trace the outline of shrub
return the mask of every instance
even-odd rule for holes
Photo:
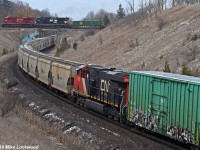
[[[191,41],[195,41],[199,39],[200,37],[198,34],[194,34],[191,39]]]
[[[7,86],[8,89],[17,85],[18,85],[18,81],[15,79],[11,79],[13,80],[9,80],[9,81],[6,86]]]
[[[8,52],[7,48],[3,48],[2,56],[3,55],[9,54],[8,53]]]
[[[103,44],[103,40],[101,35],[98,36],[99,40],[101,46]]]
[[[162,54],[159,58],[159,59],[163,59],[164,57]]]
[[[138,38],[136,38],[134,43],[134,41],[133,41],[129,43],[130,48],[134,48],[140,45],[139,44]]]
[[[181,74],[183,75],[187,75],[190,76],[191,74],[191,70],[189,70],[189,69],[186,64],[187,63],[183,63],[182,66],[182,70]]]
[[[137,37],[135,40],[135,45],[136,47],[139,46],[139,42]]]
[[[85,36],[92,36],[97,32],[95,30],[91,29],[90,29],[85,32]]]
[[[60,49],[58,47],[55,55],[55,57],[59,57],[60,55]]]
[[[146,65],[144,61],[143,62],[141,65],[141,69],[144,69]]]
[[[85,36],[83,35],[81,35],[80,38],[81,42],[85,40]]]
[[[74,44],[73,42],[73,49],[76,50],[77,50],[78,44],[76,41]]]
[[[16,102],[16,98],[15,100],[14,96],[10,95],[10,93],[9,93],[4,90],[0,93],[1,94],[0,99],[0,113],[1,117],[6,117],[10,116],[13,112],[15,107]]]
[[[166,59],[164,68],[163,72],[171,72],[168,61]]]
[[[167,22],[163,20],[165,19],[162,18],[158,18],[157,21],[157,26],[159,31],[163,29],[163,28],[166,24]]]
[[[60,46],[60,52],[64,52],[63,51],[70,48],[71,46],[68,42],[67,38],[65,36],[65,39],[64,37]]]
[[[14,47],[13,49],[10,49],[10,53],[11,53],[15,51]]]

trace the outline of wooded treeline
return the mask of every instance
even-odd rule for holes
[[[135,6],[136,4],[136,0],[123,0],[127,3],[128,7],[126,8],[125,8],[127,16],[128,14],[132,14],[135,13],[136,7],[137,9],[138,7],[137,12],[145,12],[150,13],[164,10],[165,9],[182,5],[190,5],[198,3],[200,3],[200,0],[141,0],[137,1],[137,7]]]
[[[125,1],[127,5],[125,7],[120,4],[119,7],[119,9],[117,11],[117,17],[116,19],[124,18],[126,15],[128,20],[129,21],[137,23],[142,19],[147,19],[147,20],[154,15],[157,17],[159,13],[166,9],[183,5],[192,5],[198,3],[200,3],[200,0],[123,0]],[[162,22],[158,24],[162,24],[161,25],[165,22]],[[161,27],[162,29],[162,26]]]
[[[47,17],[51,16],[51,15],[48,9],[44,9],[40,11],[41,10],[31,8],[28,3],[23,3],[25,2],[19,1],[13,2],[9,0],[0,0],[0,20],[2,20],[5,16],[9,16],[24,17]]]
[[[148,17],[153,15],[154,14],[157,16],[158,13],[163,11],[163,10],[167,9],[181,5],[191,5],[196,3],[200,3],[200,0],[123,0],[125,1],[127,5],[125,6],[121,6],[123,5],[119,4],[119,8],[116,11],[116,13],[110,13],[106,11],[103,9],[100,10],[95,13],[94,11],[90,11],[83,20],[104,20],[106,25],[109,24],[109,23],[124,17],[129,16],[134,20],[137,22],[139,18],[147,18],[148,20]]]

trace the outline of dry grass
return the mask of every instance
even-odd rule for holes
[[[2,116],[2,110],[6,107],[10,108],[9,109],[6,114],[2,117],[1,116],[0,118],[0,139],[1,145],[10,145],[15,146],[19,145],[38,146],[39,144],[39,149],[60,149],[52,142],[45,136],[40,133],[42,132],[38,132],[37,128],[26,122],[21,118],[16,115],[16,110],[18,110],[20,105],[15,103],[17,98],[11,94],[1,87],[0,89],[0,93],[1,97],[0,101],[1,115]],[[21,113],[23,112],[21,108]]]
[[[3,88],[1,92],[0,90],[0,116],[3,117],[7,117],[11,116],[14,112],[13,113],[15,106],[16,102],[16,98],[12,95],[11,95],[4,89]]]
[[[74,30],[75,31],[71,30],[70,31],[64,32],[64,31],[61,33],[60,34],[61,37],[67,37],[68,41],[68,42],[71,46],[71,49],[75,50],[73,48],[73,44],[80,40],[80,41],[84,41],[85,39],[84,31]],[[59,56],[63,55],[62,53],[58,53],[57,50],[59,47],[60,46],[56,47],[51,51],[47,53],[49,54],[47,55],[54,56]],[[65,50],[68,51],[68,49]]]
[[[18,99],[18,98],[10,93],[5,89],[1,87],[0,88],[0,134],[1,132],[0,137],[1,144],[12,145],[33,145],[37,146],[38,145],[43,149],[60,149],[60,148],[69,149],[94,149],[91,145],[75,136],[75,135],[68,134],[64,134],[56,125],[51,123],[47,120],[42,119],[27,106],[20,101],[16,99]],[[49,145],[50,142],[47,137],[51,137],[52,140],[53,138],[52,144]],[[58,144],[57,146],[53,144],[54,143],[58,143]],[[60,147],[58,145],[62,147],[58,148]],[[35,137],[34,139],[32,138]],[[46,142],[45,144],[43,143]]]
[[[20,43],[20,39],[25,36],[34,31],[33,29],[27,29],[23,30],[0,30],[0,54],[2,54],[13,52],[13,48],[16,51]],[[4,53],[3,53],[3,49],[4,49]]]
[[[190,40],[194,35],[199,35],[200,21],[199,16],[200,18],[200,3],[195,5],[176,7],[177,8],[170,9],[158,14],[158,18],[163,18],[159,23],[158,19],[154,16],[147,20],[141,21],[137,24],[133,23],[117,23],[106,28],[97,33],[93,36],[86,37],[84,42],[79,42],[79,47],[77,51],[70,49],[62,56],[63,58],[91,64],[100,64],[104,66],[122,68],[127,71],[132,70],[141,70],[141,64],[145,61],[145,66],[142,70],[158,70],[163,71],[165,64],[165,60],[168,60],[170,68],[172,72],[181,72],[182,64],[187,58],[187,52],[190,51],[190,45],[194,43],[200,49],[199,38],[194,37],[195,40]],[[197,55],[195,60],[193,60],[188,64],[190,67],[197,68],[200,66],[200,55]],[[99,38],[100,34],[103,40],[102,46],[99,42]],[[189,41],[188,39],[188,35],[192,35]],[[177,64],[177,58],[179,63]]]
[[[35,128],[31,127],[31,125],[26,123],[21,119],[20,118],[15,116],[15,117],[4,118],[0,118],[0,133],[1,131],[0,137],[1,145],[30,145],[35,146],[39,145],[39,149],[47,149],[51,150],[58,149],[62,149],[58,147],[45,136],[40,133],[38,133],[37,128]]]
[[[56,125],[51,123],[47,120],[44,120],[39,117],[31,110],[25,106],[18,104],[17,111],[18,112],[17,114],[27,122],[36,127],[43,132],[43,133],[49,137],[53,137],[57,142],[62,143],[65,148],[68,149],[93,149],[91,145],[75,136],[75,135],[68,134],[64,134]]]
[[[4,89],[0,88],[0,95],[2,96],[0,99],[0,103],[1,113],[4,107],[10,106],[9,109],[6,114],[2,117],[0,117],[0,138],[1,144],[14,145],[32,145],[36,146],[39,145],[40,149],[46,149],[50,150],[59,149],[94,149],[91,145],[75,136],[75,135],[68,134],[64,134],[56,125],[51,123],[47,120],[42,119],[36,114],[28,107],[20,102],[21,101],[16,101],[16,97],[13,96]],[[2,116],[2,112],[1,115]]]

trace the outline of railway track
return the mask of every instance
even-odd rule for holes
[[[21,75],[25,76],[26,79],[30,82],[44,91],[48,93],[69,105],[75,108],[77,108],[85,112],[102,120],[108,122],[113,125],[111,126],[118,127],[119,127],[124,130],[133,134],[137,134],[139,136],[144,137],[150,140],[158,143],[172,149],[189,149],[189,147],[187,147],[187,145],[181,143],[173,140],[169,138],[165,137],[159,135],[154,133],[150,133],[146,130],[140,128],[136,128],[138,129],[129,126],[123,125],[118,122],[108,118],[102,115],[90,110],[80,106],[73,102],[74,101],[69,100],[69,98],[64,95],[56,94],[46,87],[42,86],[43,85],[37,82],[36,82],[31,78],[22,70],[18,67],[17,62],[17,58],[14,62],[14,64],[16,64],[14,68],[12,68],[12,74],[18,79],[16,80],[20,80],[18,75],[15,73],[21,73]],[[133,140],[137,143],[144,144],[144,141],[140,141],[140,139],[139,138],[135,138],[131,140]]]
[[[38,70],[37,65],[36,68],[36,72],[34,69],[35,67],[33,67],[28,71],[29,67],[28,66],[30,65],[27,60],[28,60],[29,53],[34,56],[34,62],[36,60],[35,57],[40,57],[45,59],[51,62],[52,60],[61,63],[63,63],[74,67],[71,69],[74,69],[81,65],[80,63],[67,60],[65,60],[58,58],[51,57],[37,52],[45,49],[48,47],[52,46],[56,42],[55,40],[56,36],[55,35],[46,38],[27,43],[23,46],[20,46],[19,54],[18,58],[19,60],[19,65],[23,73],[26,75],[27,80],[31,81],[36,86],[42,89],[48,93],[52,95],[58,99],[71,107],[75,108],[80,111],[80,110],[86,114],[99,119],[106,124],[106,122],[111,126],[112,126],[114,131],[114,129],[119,129],[123,135],[123,140],[128,137],[124,134],[127,133],[129,134],[131,138],[132,139],[128,139],[140,145],[147,145],[153,143],[157,143],[157,145],[162,145],[162,147],[169,149],[169,148],[174,149],[188,149],[187,145],[178,142],[171,139],[151,132],[140,128],[136,129],[132,127],[125,125],[123,125],[102,115],[90,110],[80,106],[76,104],[64,94],[59,94],[58,90],[57,89],[49,88],[40,78],[39,80],[32,80],[32,78],[27,77],[32,71],[33,75],[34,73],[38,73]],[[17,60],[15,63],[15,68],[18,68],[20,68],[16,66],[18,65]],[[12,71],[14,72],[18,72],[20,74],[20,73],[19,69],[17,70],[19,71]],[[38,58],[38,63],[42,62]],[[43,73],[41,69],[39,69],[40,72]],[[63,78],[68,78],[65,76],[63,76]],[[77,71],[75,71],[71,73],[75,73]],[[49,80],[50,78],[51,80],[51,74],[50,76]],[[32,65],[35,65],[33,62]],[[91,129],[92,133],[93,129]],[[107,139],[108,141],[111,139]],[[55,75],[52,76],[56,76],[56,73]],[[103,130],[106,129],[102,128]],[[31,56],[30,59],[32,59]],[[32,62],[31,60],[30,63]],[[23,65],[26,64],[28,65]]]
[[[91,30],[98,31],[101,29],[94,29],[84,28],[86,29],[82,28],[22,28],[18,27],[14,28],[6,27],[1,27],[1,23],[0,25],[0,30],[17,30],[30,29],[34,29],[38,30],[36,29],[48,30],[52,30],[67,31],[71,30],[76,31],[84,31]]]

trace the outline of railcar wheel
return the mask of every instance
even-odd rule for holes
[[[73,103],[76,103],[77,99],[77,96],[75,94],[72,98]]]
[[[114,115],[114,120],[117,121],[119,120],[119,116],[118,115]]]
[[[113,119],[112,111],[110,110],[108,110],[108,117],[109,119]]]
[[[200,150],[200,147],[199,147],[192,145],[190,146],[190,150]]]

